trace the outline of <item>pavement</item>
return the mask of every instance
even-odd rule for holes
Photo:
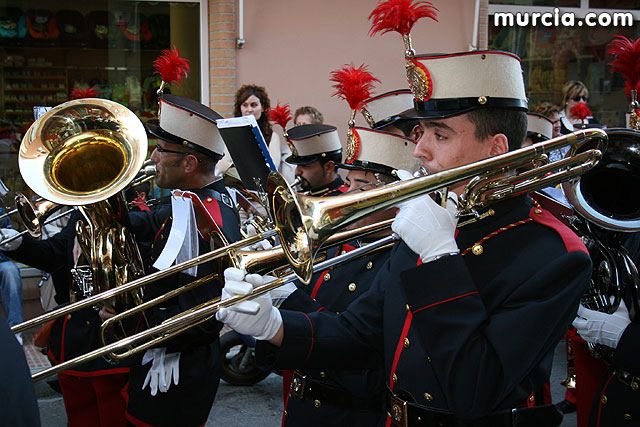
[[[281,425],[282,407],[282,378],[278,375],[272,374],[256,385],[246,387],[230,385],[222,381],[205,427],[237,427],[251,425],[259,425],[263,427],[276,427]],[[67,427],[67,420],[61,395],[57,393],[44,380],[35,383],[41,417],[42,427]],[[551,378],[551,390],[554,404],[564,399],[565,388],[559,384],[566,376],[566,365],[564,340],[558,344],[555,352]],[[25,355],[31,369],[32,374],[50,366],[46,357],[32,344],[33,338],[33,332],[25,331],[23,338]],[[566,415],[560,427],[577,427],[576,413]]]

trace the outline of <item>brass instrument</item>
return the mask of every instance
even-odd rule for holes
[[[119,221],[126,210],[120,193],[138,173],[145,159],[147,151],[146,130],[135,114],[120,104],[105,99],[79,99],[61,104],[43,115],[28,129],[22,141],[19,152],[19,167],[24,180],[29,187],[44,200],[34,205],[21,194],[16,199],[17,207],[30,233],[35,236],[39,236],[44,218],[63,205],[77,205],[85,218],[76,223],[78,241],[91,273],[91,287],[81,284],[72,298],[82,298],[125,283],[144,274],[141,258],[132,235]],[[139,289],[137,294],[123,295],[113,304],[128,307],[140,299]]]
[[[630,311],[636,317],[640,311],[639,296],[640,277],[636,266],[623,244],[628,232],[640,232],[640,199],[632,196],[637,190],[640,179],[640,131],[622,128],[614,128],[606,130],[609,137],[608,148],[599,164],[579,179],[561,184],[565,194],[576,214],[570,221],[570,225],[582,238],[589,250],[594,266],[590,283],[580,302],[589,309],[613,314],[617,309],[624,298]],[[593,356],[607,361],[612,357],[613,349],[605,346],[587,343]]]
[[[464,192],[475,205],[461,204],[463,212],[473,212],[478,207],[579,176],[594,166],[602,155],[607,139],[606,133],[598,128],[580,131],[499,156],[431,175],[385,186],[365,192],[321,199],[293,194],[281,175],[274,171],[270,174],[268,187],[276,228],[256,235],[128,283],[117,289],[112,289],[51,313],[57,316],[68,313],[80,307],[106,299],[191,267],[226,255],[231,252],[272,236],[277,232],[283,244],[282,248],[298,278],[305,278],[311,271],[311,256],[336,229],[356,221],[366,215],[392,206],[402,201],[478,176],[468,184],[475,189],[482,188],[484,195]],[[37,379],[105,355],[118,359],[147,349],[211,318],[218,309],[259,295],[283,284],[294,276],[290,275],[255,289],[251,294],[232,298],[223,302],[213,300],[154,327],[37,374]],[[327,262],[342,262],[374,248],[391,242],[398,237],[390,236],[364,247],[316,265],[316,268],[326,268]],[[549,165],[544,154],[567,145],[571,146],[566,159]],[[526,179],[510,173],[529,163],[534,163],[539,171],[537,175],[529,171],[525,172]],[[131,349],[132,345],[146,340],[144,344]],[[19,325],[13,331],[23,330],[24,326]],[[120,350],[126,350],[125,354],[114,354]],[[49,320],[46,316],[41,316],[42,322]]]

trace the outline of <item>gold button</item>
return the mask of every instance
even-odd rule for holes
[[[90,321],[86,321],[86,325],[89,326],[91,325]]]
[[[488,211],[489,216],[491,216],[495,215],[495,211],[496,210],[490,209]]]
[[[433,399],[434,399],[432,395],[428,393],[424,393],[424,398],[429,402],[433,401]]]
[[[410,305],[408,304],[406,304],[405,308],[408,313],[411,309]]]
[[[366,265],[366,269],[368,270],[372,269],[373,265],[373,264],[370,260]]]
[[[606,396],[607,395],[603,395],[601,398],[601,400],[602,404],[606,404],[608,400]]]
[[[343,250],[342,249],[341,254],[346,254],[346,252],[347,251]]]
[[[210,203],[214,200],[210,197],[207,197],[206,200],[207,203]]]
[[[478,102],[482,105],[486,104],[487,100],[488,99],[484,96],[480,96],[478,99]]]
[[[405,337],[404,342],[403,344],[404,348],[409,348],[411,344],[410,345],[410,341],[409,339]]]
[[[320,375],[322,379],[326,379],[327,377],[327,376],[326,372],[322,371],[321,370]]]
[[[481,255],[483,252],[483,246],[480,244],[474,244],[472,248],[472,253],[477,256]]]
[[[529,398],[529,402],[534,402],[534,395],[530,395]]]
[[[431,363],[432,360],[431,360],[430,356],[427,355],[427,359],[428,363]]]
[[[329,281],[331,277],[330,273],[326,273],[324,276],[324,281]]]
[[[630,421],[632,420],[632,416],[630,414],[626,413],[625,415],[624,413],[624,417],[623,415],[625,421]]]
[[[633,391],[637,391],[639,387],[637,381],[636,383],[635,381],[631,383],[631,387]]]
[[[289,414],[288,413],[285,409],[284,411],[284,415],[285,417]]]
[[[537,214],[541,214],[542,212],[542,210],[540,209],[536,209],[533,211]]]
[[[71,317],[71,314],[67,314],[67,319],[68,321]]]
[[[356,289],[356,284],[352,282],[348,286],[348,290],[352,292],[354,292]]]
[[[319,408],[321,407],[321,403],[320,401],[316,399],[315,401],[314,399],[314,406],[315,408]]]
[[[398,382],[398,378],[396,374],[394,373],[392,376],[392,380],[395,384],[396,383]]]

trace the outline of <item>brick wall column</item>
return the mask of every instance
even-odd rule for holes
[[[478,46],[479,50],[484,50],[488,49],[488,22],[489,17],[488,14],[488,10],[489,0],[480,0],[479,11],[478,34]]]
[[[237,6],[235,0],[208,0],[209,18],[209,77],[210,107],[223,116],[230,117],[233,113],[233,105],[236,86],[236,46],[237,28],[236,10]]]

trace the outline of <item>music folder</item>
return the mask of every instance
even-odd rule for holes
[[[267,190],[266,182],[269,172],[276,169],[263,136],[253,115],[217,120],[216,124],[242,182],[246,189],[263,192]]]

